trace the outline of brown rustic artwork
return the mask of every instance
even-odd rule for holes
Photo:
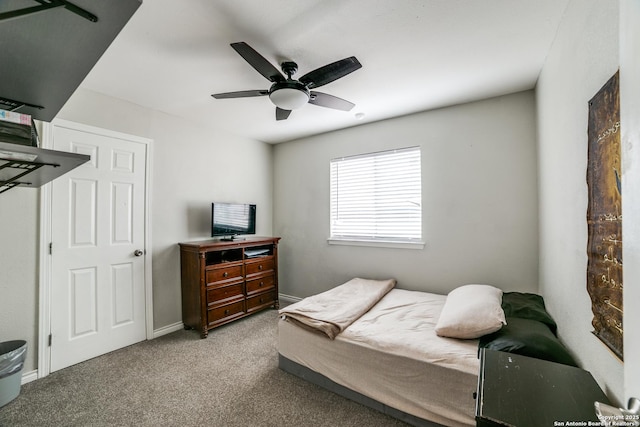
[[[623,359],[623,322],[622,243],[621,178],[619,83],[617,72],[589,102],[587,183],[589,196],[587,213],[588,235],[588,246],[587,287],[592,304],[594,334],[615,353],[618,358]]]

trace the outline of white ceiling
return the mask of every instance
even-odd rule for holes
[[[200,0],[144,0],[142,5],[84,81],[81,87],[253,139],[274,143],[412,113],[534,88],[564,11],[569,0]],[[287,121],[275,121],[275,108],[267,97],[216,100],[209,95],[215,93],[254,89],[268,89],[271,84],[228,45],[240,41],[246,42],[277,67],[283,60],[293,60],[300,66],[295,78],[321,66],[349,56],[357,56],[362,68],[317,90],[354,102],[356,106],[349,113],[308,104],[293,112]]]

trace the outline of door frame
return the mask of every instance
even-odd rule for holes
[[[68,129],[141,143],[146,146],[146,159],[144,209],[144,229],[145,233],[144,244],[145,255],[144,264],[145,312],[145,322],[146,340],[152,339],[154,335],[153,328],[153,311],[151,229],[150,213],[151,201],[152,154],[153,140],[141,137],[55,118],[51,123],[42,122],[42,148],[53,148],[54,127],[63,127]],[[51,348],[49,344],[49,336],[51,332],[51,302],[52,262],[49,249],[52,236],[52,184],[48,183],[41,187],[40,196],[40,230],[39,253],[39,309],[37,378],[43,378],[51,373]]]

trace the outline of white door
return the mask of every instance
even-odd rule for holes
[[[54,125],[53,149],[91,155],[90,161],[54,181],[52,186],[51,315],[51,372],[146,339],[144,274],[145,270],[145,183],[147,159],[147,145],[142,143],[89,131]]]

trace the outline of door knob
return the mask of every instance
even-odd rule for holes
[[[137,257],[141,256],[145,253],[143,251],[138,249],[134,251],[134,255]]]

